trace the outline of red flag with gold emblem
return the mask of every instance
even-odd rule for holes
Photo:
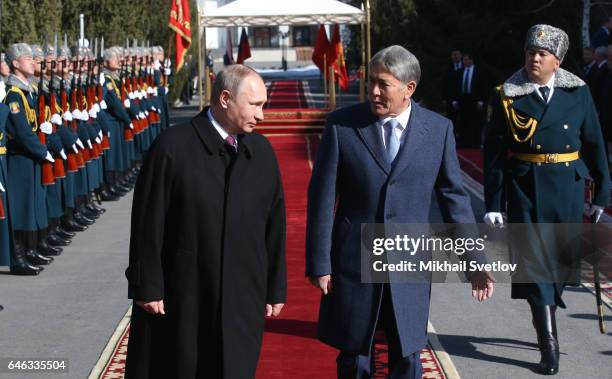
[[[175,33],[175,65],[177,72],[183,65],[185,55],[191,43],[191,36],[192,38],[190,20],[189,0],[172,0],[168,25]]]
[[[329,47],[329,43],[324,25],[320,25],[319,30],[314,49],[312,55],[312,59],[315,64],[321,71],[322,73],[325,68],[324,59],[324,55],[328,54]]]
[[[328,60],[328,64],[334,66],[334,73],[337,79],[341,89],[345,91],[348,90],[348,85],[349,81],[345,63],[345,59],[342,42],[341,42],[339,30],[339,25],[335,24],[333,28],[332,36],[327,56]]]

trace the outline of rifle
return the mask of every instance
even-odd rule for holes
[[[104,41],[104,37],[101,37],[101,44],[100,48],[99,53],[96,58],[97,59],[96,63],[98,68],[98,78],[96,86],[96,92],[97,102],[101,104],[104,99],[103,94],[103,90],[100,78],[103,74],[103,61]],[[102,147],[102,150],[110,150],[110,143],[108,135],[103,135],[101,147]]]
[[[94,62],[91,60],[86,63],[88,64],[87,79],[85,85],[86,91],[85,93],[87,105],[91,111],[95,103],[95,90],[93,78],[94,74],[93,67],[94,69]],[[102,154],[101,149],[98,143],[94,141],[91,141],[92,145],[91,151],[93,159],[98,159],[101,154]],[[90,117],[88,120],[88,124],[91,124],[95,121]]]
[[[67,93],[66,89],[64,76],[67,59],[62,61],[61,66],[60,93],[60,106],[63,113],[64,113],[69,111],[68,104]],[[78,164],[77,153],[76,153],[70,149],[67,153],[67,172],[78,172]],[[64,121],[64,127],[69,127],[68,121]]]
[[[77,54],[74,62],[72,82],[71,83],[71,92],[70,109],[73,111],[78,110],[77,89],[77,75],[81,76],[80,75],[79,61],[78,52],[78,44],[77,47]],[[76,155],[77,165],[79,169],[85,167],[85,161],[83,155],[83,150],[78,150],[78,152]],[[74,116],[71,122],[71,127],[74,133],[77,133],[78,125],[78,121]],[[78,74],[76,73],[78,69]]]
[[[51,65],[51,74],[49,84],[49,105],[52,115],[58,110],[57,103],[57,99],[55,94],[54,83],[55,69],[57,62],[52,60]],[[65,169],[62,157],[58,156],[53,164],[53,174],[55,178],[65,178],[66,176]],[[53,124],[52,125],[53,134],[57,131],[57,126]]]
[[[127,93],[128,91],[126,81],[127,83],[126,75],[127,77],[127,63],[124,58],[121,62],[120,81],[120,99],[123,104],[128,97]],[[132,129],[128,127],[124,127],[124,141],[133,141],[134,135]],[[134,123],[133,124],[135,127]]]
[[[39,126],[46,121],[46,99],[43,90],[44,78],[44,74],[46,67],[46,62],[44,58],[41,62],[41,70],[39,82],[38,95],[38,126]],[[41,179],[43,185],[51,185],[55,183],[52,163],[46,160],[41,165]],[[41,144],[46,147],[46,137],[39,127],[37,134]]]

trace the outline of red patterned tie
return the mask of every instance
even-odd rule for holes
[[[234,137],[230,135],[228,135],[225,139],[226,143],[234,148],[235,151],[237,151],[236,141]]]

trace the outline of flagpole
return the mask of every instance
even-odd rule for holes
[[[369,0],[365,0],[366,4],[366,25],[367,33],[366,31],[367,43],[367,61],[369,62],[371,58],[371,23],[370,6],[370,2]]]
[[[328,77],[327,70],[328,72],[327,65],[327,55],[325,52],[323,55],[323,64],[324,70],[323,68],[324,84],[324,101],[327,101],[328,93],[328,84],[327,79],[328,81]]]
[[[366,59],[365,27],[364,23],[362,21],[361,26],[361,59],[362,63],[360,67],[360,73],[359,71],[360,79],[360,102],[365,102],[365,81],[366,73],[365,69],[366,65]],[[363,4],[361,9],[364,10]]]
[[[198,63],[197,61],[198,67],[198,84],[199,106],[200,112],[204,107],[204,102],[202,86],[202,35],[206,36],[204,31],[204,33],[199,33],[202,29],[206,30],[204,25],[201,29],[198,21]],[[201,12],[199,4],[197,7],[198,13],[198,20],[202,19],[201,18]],[[205,44],[205,38],[204,41]]]
[[[333,66],[329,66],[329,88],[330,92],[329,97],[329,103],[330,111],[334,111],[336,108],[335,86],[334,70]]]

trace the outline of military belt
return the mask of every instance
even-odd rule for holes
[[[580,159],[580,156],[578,151],[570,153],[546,153],[542,154],[522,153],[512,153],[511,157],[518,160],[523,161],[534,163],[543,163],[550,164],[568,162],[574,161]]]

